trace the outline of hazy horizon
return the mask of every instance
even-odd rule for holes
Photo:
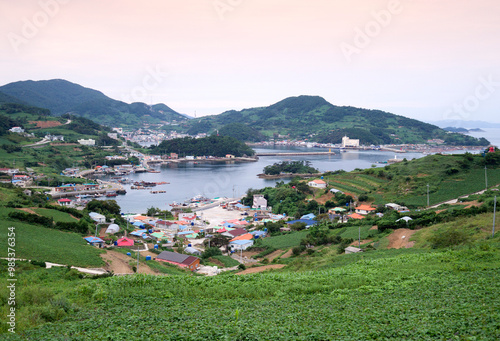
[[[304,95],[320,96],[335,105],[381,110],[423,121],[453,120],[458,121],[476,120],[500,123],[500,116],[495,112],[500,104],[500,25],[496,14],[500,12],[500,3],[492,0],[480,0],[475,2],[443,0],[438,3],[422,0],[356,0],[352,1],[320,0],[305,1],[295,0],[210,0],[153,0],[139,4],[130,0],[101,2],[93,0],[83,1],[49,0],[14,2],[0,0],[0,11],[6,14],[0,24],[4,39],[0,43],[3,84],[24,80],[64,79],[102,92],[110,98],[127,102],[163,103],[181,113],[197,117],[247,108],[267,106],[289,97]]]

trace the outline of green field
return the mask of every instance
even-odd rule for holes
[[[17,258],[45,261],[75,266],[90,267],[98,267],[104,264],[99,255],[102,251],[94,247],[89,246],[80,234],[64,232],[35,225],[30,225],[8,218],[8,213],[15,209],[5,208],[0,208],[0,241],[2,257],[7,254],[7,233],[9,227],[15,227],[15,249]]]
[[[293,247],[299,245],[301,240],[309,233],[306,229],[302,231],[289,233],[282,235],[262,239],[262,245],[276,249],[283,249]]]
[[[37,273],[18,273],[21,282],[30,279],[34,299],[37,292],[45,293],[51,300],[32,300],[17,310],[20,326],[29,326],[26,314],[31,313],[31,319],[43,324],[39,328],[19,330],[17,335],[5,335],[4,340],[108,340],[363,340],[495,340],[500,338],[500,255],[497,238],[490,242],[488,248],[474,248],[428,252],[401,250],[370,255],[345,255],[339,258],[347,259],[342,266],[324,270],[289,273],[271,273],[240,276],[230,275],[210,277],[174,276],[159,277],[139,275],[93,280],[59,280],[52,284],[43,281],[57,271],[62,279],[62,269],[41,270]],[[2,319],[6,315],[4,305]],[[52,323],[43,323],[50,318]]]
[[[78,219],[77,219],[73,217],[69,214],[68,213],[55,210],[48,209],[42,208],[38,208],[33,210],[38,214],[43,216],[52,218],[55,222],[78,222]]]

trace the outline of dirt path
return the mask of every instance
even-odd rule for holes
[[[128,264],[133,258],[117,251],[107,250],[107,253],[101,254],[101,256],[106,263],[105,270],[112,271],[116,274],[133,274],[132,266]],[[138,273],[153,274],[157,274],[147,266],[142,263],[139,264],[139,269]]]
[[[277,250],[273,252],[265,257],[266,258],[268,258],[269,262],[270,262],[277,257],[284,251],[281,250]]]
[[[281,258],[288,258],[292,256],[293,252],[293,250],[291,249],[287,251]]]
[[[413,230],[407,229],[403,228],[405,229],[398,229],[393,232],[388,238],[389,239],[389,243],[388,248],[397,248],[395,249],[404,248],[409,248],[413,247],[414,243],[409,241],[410,237],[417,231]]]
[[[34,211],[30,208],[18,208],[18,209],[31,214],[40,215]]]
[[[285,264],[273,264],[275,265],[270,265],[258,267],[250,268],[236,274],[241,275],[255,273],[261,272],[265,271],[269,269],[277,269],[282,268],[286,266]]]

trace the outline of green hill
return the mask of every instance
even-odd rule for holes
[[[346,135],[355,139],[360,139],[360,144],[378,144],[424,143],[430,139],[443,139],[447,144],[468,145],[487,145],[488,141],[484,139],[479,140],[472,137],[460,134],[451,134],[436,126],[416,120],[378,110],[371,110],[345,106],[336,106],[317,96],[299,96],[285,99],[268,107],[253,108],[240,111],[228,111],[216,116],[204,117],[190,121],[187,126],[191,129],[195,128],[196,132],[207,132],[216,130],[230,124],[243,124],[260,132],[269,138],[279,135],[283,135],[295,138],[309,139],[324,143],[340,143],[342,136]]]
[[[109,98],[101,92],[91,89],[60,79],[38,81],[23,81],[11,83],[0,87],[0,92],[5,95],[0,95],[0,102],[4,96],[4,101],[15,100],[21,101],[30,105],[50,109],[53,115],[59,116],[67,113],[76,114],[93,120],[101,124],[116,126],[139,125],[143,123],[180,122],[187,120],[186,116],[180,114],[163,104],[158,104],[151,106],[140,102],[129,104]]]

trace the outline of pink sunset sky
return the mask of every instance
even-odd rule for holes
[[[270,105],[287,97],[301,95],[317,95],[336,105],[345,105],[382,110],[425,121],[449,119],[500,122],[500,0],[177,0],[18,0],[0,0],[1,64],[0,85],[21,80],[40,80],[60,78],[101,91],[109,97],[127,102],[165,103],[174,110],[193,116],[216,114],[229,110]]]

